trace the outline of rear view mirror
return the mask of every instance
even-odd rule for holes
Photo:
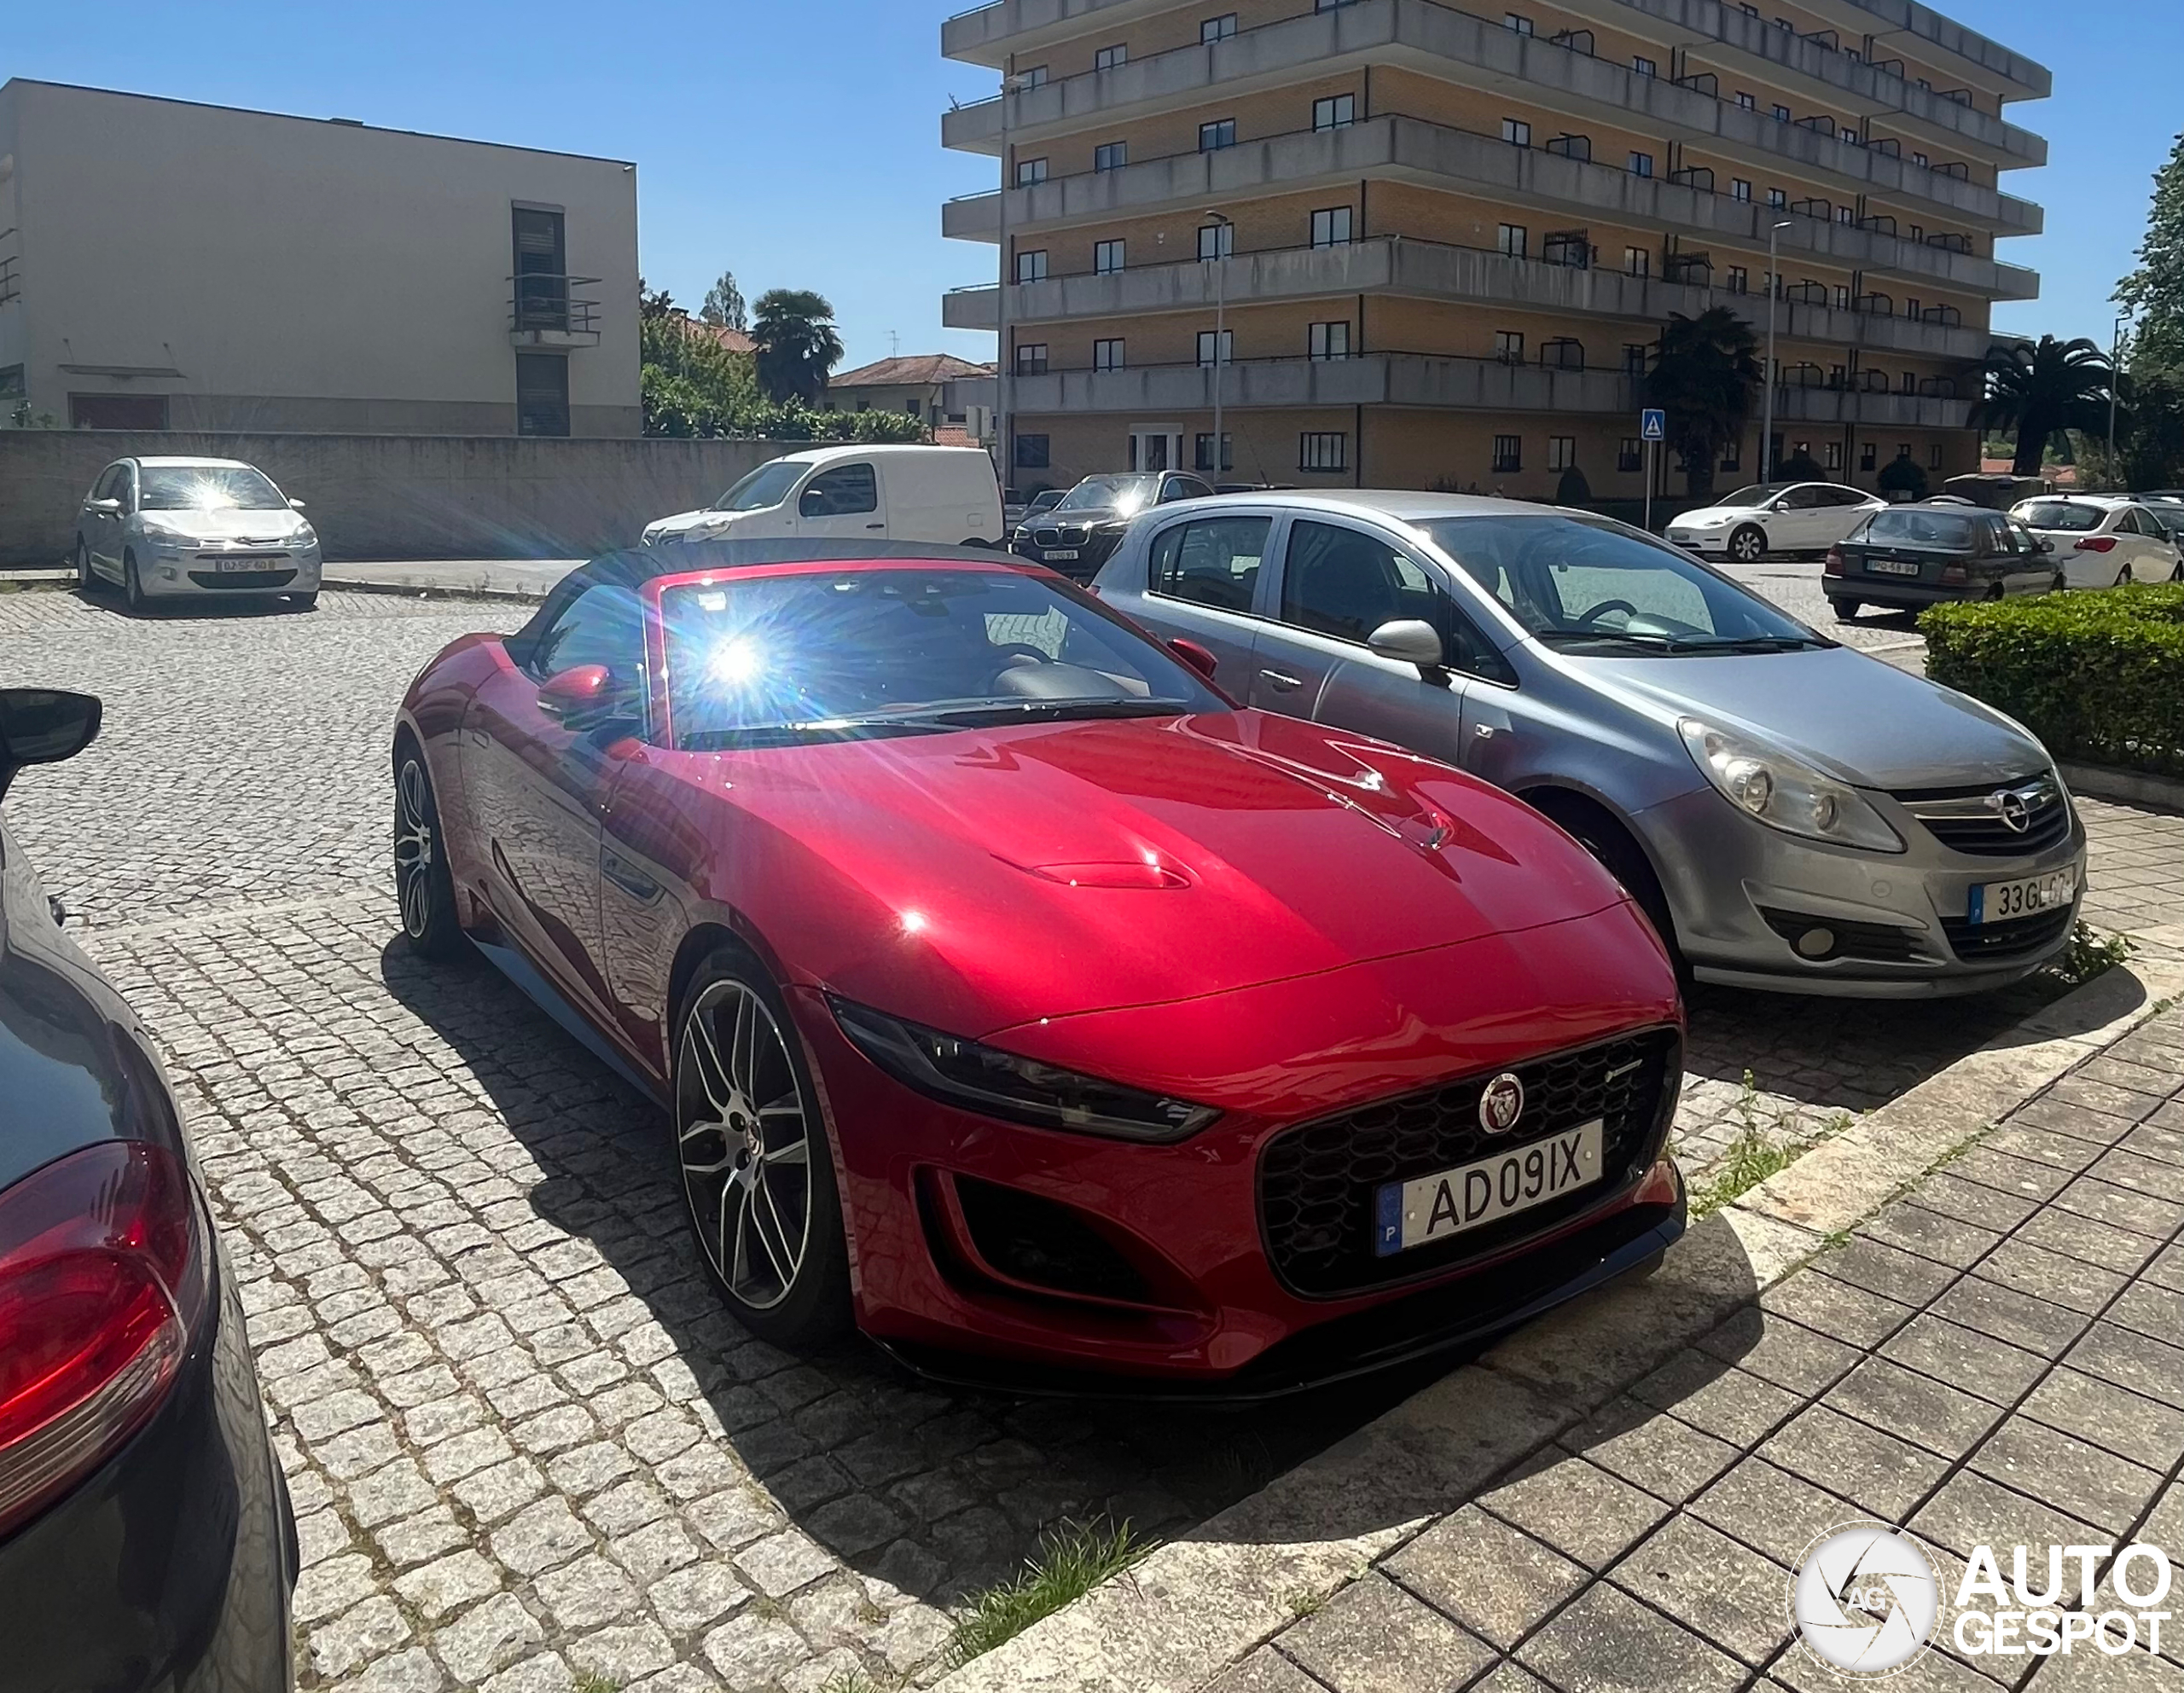
[[[1443,663],[1443,648],[1440,636],[1429,623],[1414,618],[1387,621],[1373,630],[1368,640],[1368,649],[1380,657],[1415,664],[1423,668],[1438,668]]]
[[[102,719],[102,704],[96,697],[55,690],[16,688],[0,690],[0,796],[18,771],[26,766],[64,761],[84,750],[97,736]]]
[[[1207,680],[1213,680],[1217,666],[1217,658],[1210,649],[1187,638],[1176,637],[1168,641],[1167,645],[1172,652],[1193,670]]]

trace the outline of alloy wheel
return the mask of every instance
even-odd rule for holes
[[[1731,546],[1732,555],[1738,562],[1748,564],[1758,562],[1765,552],[1766,545],[1764,535],[1754,527],[1739,530],[1732,538]]]
[[[712,982],[700,995],[685,1023],[677,1075],[677,1149],[690,1209],[711,1267],[737,1303],[761,1312],[779,1306],[796,1287],[812,1244],[811,1122],[782,1032],[766,1001],[747,983],[732,979]]]
[[[405,932],[414,940],[424,938],[430,922],[432,897],[431,874],[434,861],[435,842],[427,779],[418,759],[405,758],[397,779],[397,812],[394,855],[398,896]]]

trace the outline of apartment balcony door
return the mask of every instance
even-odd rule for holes
[[[562,353],[516,353],[517,433],[521,436],[566,437],[570,434],[568,360]]]
[[[564,215],[561,211],[526,206],[513,208],[514,328],[531,329],[566,329],[568,326],[568,286]]]
[[[1130,430],[1130,470],[1155,472],[1185,468],[1183,458],[1183,432],[1162,426],[1151,428],[1137,427]]]

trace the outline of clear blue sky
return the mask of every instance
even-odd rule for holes
[[[88,9],[77,0],[13,0],[0,46],[0,76],[34,77],[629,159],[639,165],[642,265],[648,280],[694,307],[721,269],[733,269],[748,297],[778,285],[814,287],[834,302],[853,363],[901,350],[990,356],[990,338],[940,330],[938,295],[991,272],[993,249],[940,238],[939,202],[995,183],[992,161],[943,152],[938,128],[950,95],[969,101],[992,91],[991,74],[939,58],[939,20],[970,0],[723,0],[706,6],[659,0],[629,9],[590,0],[393,0],[359,6],[120,0]],[[2050,138],[2051,165],[2007,177],[2009,190],[2047,206],[2047,235],[2003,244],[2003,257],[2043,272],[2043,299],[1999,310],[1998,328],[2108,338],[2111,291],[2142,235],[2150,177],[2184,125],[2184,4],[2176,0],[1941,0],[1943,9],[2051,67],[2056,97],[2011,108],[2014,120]]]

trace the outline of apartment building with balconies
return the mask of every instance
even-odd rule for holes
[[[1773,292],[1776,448],[1868,488],[1886,462],[1907,454],[1937,478],[1978,468],[1970,419],[1995,301],[2033,299],[2038,282],[2000,243],[2042,229],[2041,209],[2004,191],[2005,172],[2045,162],[2045,142],[2007,120],[2009,103],[2050,92],[2048,71],[1912,0],[1562,0],[1453,6],[1437,0],[998,0],[944,24],[944,54],[1002,73],[1005,95],[945,114],[944,144],[1000,159],[1003,187],[945,206],[948,236],[1001,244],[1006,286],[959,289],[943,303],[950,328],[1003,329],[1014,482],[1028,486],[1100,470],[1176,465],[1277,484],[1447,487],[1545,496],[1574,465],[1600,498],[1643,494],[1640,377],[1669,316],[1726,306],[1764,334]],[[1760,465],[1760,405],[1721,473],[1752,479]]]
[[[19,415],[73,427],[388,434],[636,436],[640,432],[636,167],[623,161],[21,79],[0,85],[0,427]]]

